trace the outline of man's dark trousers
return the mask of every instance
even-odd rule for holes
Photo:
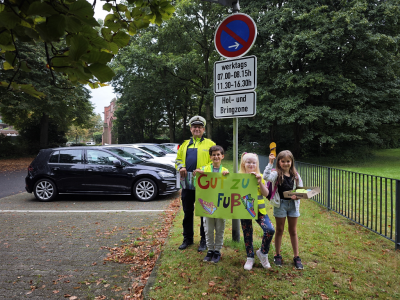
[[[183,234],[184,240],[186,240],[190,242],[193,242],[194,231],[193,226],[194,228],[194,212],[195,194],[195,190],[192,190],[182,189],[182,204],[184,213],[184,217],[182,225],[183,225]],[[200,233],[201,239],[205,239],[205,233],[203,223],[203,217],[201,217]]]

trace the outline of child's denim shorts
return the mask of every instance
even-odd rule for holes
[[[280,207],[279,208],[275,207],[273,213],[274,217],[282,218],[287,217],[298,217],[300,216],[300,212],[296,210],[295,204],[294,200],[287,200],[281,199]]]

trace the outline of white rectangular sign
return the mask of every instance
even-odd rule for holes
[[[242,91],[249,90],[254,90],[257,86],[257,60],[256,56],[249,56],[245,57],[215,62],[214,67],[214,93],[225,93]]]
[[[229,118],[246,117],[250,117],[255,116],[256,112],[256,94],[253,90],[252,92],[246,92],[240,93],[219,95],[215,95],[214,100],[214,118],[218,119],[221,118]]]

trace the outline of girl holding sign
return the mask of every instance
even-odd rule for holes
[[[292,152],[285,150],[279,153],[277,157],[276,171],[272,170],[275,155],[272,152],[269,156],[269,163],[265,169],[263,176],[264,179],[272,183],[272,191],[270,199],[271,204],[274,206],[274,216],[276,220],[276,228],[277,226],[275,241],[276,256],[274,256],[274,264],[280,267],[282,266],[281,245],[285,222],[287,217],[288,223],[288,228],[294,255],[293,261],[296,269],[304,269],[299,256],[297,229],[297,220],[300,215],[299,211],[300,201],[294,194],[291,198],[285,198],[283,194],[284,192],[296,189],[296,186],[302,187],[303,183],[300,176],[297,172],[294,165],[294,158]]]
[[[256,253],[263,267],[268,269],[270,266],[268,259],[268,254],[270,246],[275,230],[267,214],[265,203],[263,196],[268,197],[268,190],[265,185],[265,181],[262,177],[260,173],[258,156],[254,153],[248,153],[246,152],[242,154],[239,173],[246,173],[253,174],[256,176],[258,183],[258,218],[256,221],[260,226],[264,233],[261,247]],[[247,256],[247,260],[244,266],[244,270],[251,270],[253,266],[254,262],[253,237],[252,219],[241,219],[242,228]]]

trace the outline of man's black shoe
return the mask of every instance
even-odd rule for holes
[[[205,239],[201,239],[200,244],[198,250],[198,252],[201,252],[206,250],[207,248],[206,241]]]
[[[184,250],[185,249],[189,246],[193,244],[193,241],[184,240],[182,244],[180,245],[178,249],[180,250]]]

